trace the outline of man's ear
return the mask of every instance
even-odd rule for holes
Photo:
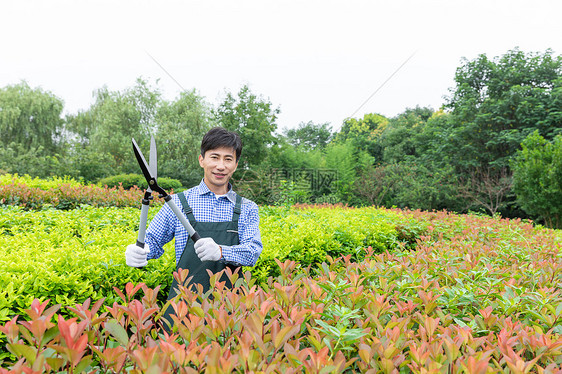
[[[204,159],[203,155],[199,154],[198,158],[200,166],[203,167],[203,159]]]

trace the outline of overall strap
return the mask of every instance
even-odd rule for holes
[[[241,212],[241,208],[242,198],[241,196],[237,194],[236,201],[236,203],[233,210],[232,222],[236,222],[237,225],[237,223]]]
[[[179,192],[181,193],[178,193],[178,196],[182,205],[184,212],[192,225],[196,222],[191,208],[188,203],[186,198],[183,192]]]

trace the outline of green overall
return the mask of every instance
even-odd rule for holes
[[[230,246],[239,244],[238,226],[238,222],[241,211],[241,196],[237,195],[235,206],[233,210],[232,220],[224,222],[197,222],[194,217],[192,210],[187,201],[183,193],[178,193],[183,209],[193,228],[200,234],[201,238],[210,237],[219,245],[223,245]],[[208,261],[202,262],[194,251],[194,243],[189,239],[176,267],[176,271],[181,268],[189,270],[188,278],[193,276],[190,282],[184,285],[186,286],[197,283],[203,285],[203,292],[207,292],[211,286],[207,269],[214,273],[216,273],[228,267],[234,272],[238,267],[234,265],[224,263],[223,261]],[[176,297],[177,281],[174,279],[169,292],[168,301]],[[173,321],[169,314],[174,314],[173,307],[169,306],[164,316],[171,324]],[[225,273],[220,280],[226,282],[225,287],[233,287]]]

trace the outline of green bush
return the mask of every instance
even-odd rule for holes
[[[523,141],[522,148],[512,160],[513,178],[513,190],[517,197],[517,201],[525,212],[543,219],[547,226],[554,228],[562,228],[562,136],[558,135],[550,142],[541,136],[537,130]]]
[[[158,185],[168,192],[170,193],[173,192],[177,192],[183,190],[183,188],[181,182],[175,179],[163,177],[159,177],[158,180]]]
[[[68,185],[74,187],[79,187],[84,185],[81,182],[67,176],[63,177],[58,177],[56,176],[45,179],[43,179],[36,177],[32,177],[26,174],[26,175],[21,176],[17,174],[11,174],[7,173],[7,174],[0,175],[0,185],[18,184],[22,184],[32,188],[38,188],[45,191],[58,188],[63,184]]]
[[[106,186],[110,188],[113,187],[117,187],[120,185],[125,189],[129,189],[135,186],[142,189],[147,187],[147,183],[143,176],[136,174],[121,174],[104,178],[98,181],[98,186]]]
[[[212,293],[201,294],[198,290],[182,289],[175,303],[177,312],[172,334],[163,334],[162,304],[157,301],[157,292],[143,284],[117,283],[119,296],[110,307],[98,300],[91,300],[66,308],[35,299],[20,317],[0,322],[0,373],[250,373],[374,373],[378,372],[451,373],[557,373],[561,363],[562,329],[562,291],[559,286],[561,258],[559,254],[561,232],[534,226],[528,222],[473,215],[456,215],[445,212],[393,211],[314,208],[315,209],[263,209],[266,217],[294,219],[306,231],[301,221],[318,219],[327,224],[325,232],[332,230],[330,215],[340,220],[357,217],[362,226],[370,214],[373,221],[383,222],[394,213],[409,237],[424,233],[418,240],[415,250],[375,253],[367,250],[363,261],[352,261],[350,255],[323,263],[314,274],[293,261],[275,262],[280,274],[259,287],[249,272],[231,275],[233,289],[225,287],[218,273],[211,277]],[[82,229],[101,230],[114,223],[126,230],[131,218],[115,209],[87,211],[62,221],[64,228],[76,228],[70,218],[78,219]],[[50,220],[49,216],[23,212],[25,219],[18,224],[18,216],[9,213],[4,227],[17,236],[20,226],[29,228]],[[56,264],[69,270],[57,279],[60,294],[76,279],[77,269],[66,267],[69,262],[61,256]],[[40,262],[39,275],[44,274],[49,262]],[[352,222],[340,222],[341,226],[359,228]],[[8,285],[0,299],[14,290]],[[354,232],[347,232],[348,240],[355,241]],[[96,257],[91,257],[81,263],[85,266]],[[289,220],[285,220],[284,227],[291,229]],[[42,241],[38,246],[50,248]],[[187,270],[179,273],[185,279]]]
[[[265,282],[269,276],[277,276],[279,269],[275,262],[275,258],[281,261],[292,260],[305,267],[310,265],[314,268],[326,260],[328,255],[334,258],[346,255],[352,255],[353,260],[359,260],[365,255],[365,248],[370,247],[377,253],[398,247],[399,241],[396,230],[396,224],[404,220],[402,215],[388,210],[371,207],[365,208],[350,208],[338,206],[327,206],[322,208],[311,205],[299,205],[293,208],[283,207],[261,207],[260,212],[260,231],[264,249],[256,265],[251,269],[253,276],[261,283]]]
[[[122,289],[127,282],[143,282],[153,288],[161,284],[163,288],[170,284],[172,270],[176,268],[172,249],[167,251],[160,259],[150,261],[145,271],[132,268],[125,264],[124,252],[127,245],[136,242],[139,218],[139,209],[127,208],[94,208],[89,206],[67,211],[48,209],[40,211],[26,211],[19,207],[0,207],[0,321],[28,307],[34,298],[44,300],[49,299],[54,303],[72,306],[85,300],[89,297],[96,300],[105,297],[107,306],[117,299],[113,286]],[[150,209],[149,220],[155,215],[158,209]]]
[[[135,242],[138,228],[139,209],[110,207],[96,208],[88,206],[66,211],[47,209],[36,211],[26,211],[20,207],[6,206],[0,208],[0,290],[0,320],[20,311],[28,306],[33,298],[48,299],[64,305],[73,305],[88,298],[97,299],[105,297],[109,306],[115,299],[114,286],[122,289],[127,282],[143,282],[152,288],[161,285],[163,289],[169,287],[172,272],[175,268],[173,242],[168,244],[164,256],[157,260],[151,260],[144,271],[131,268],[125,265],[124,250],[127,245]],[[302,207],[298,208],[276,207],[262,207],[260,226],[264,249],[255,267],[249,268],[258,282],[265,283],[269,277],[279,275],[279,267],[275,260],[294,260],[304,267],[311,265],[314,270],[330,256],[334,258],[349,254],[355,259],[363,259],[365,248],[371,247],[378,253],[398,247],[398,239],[394,225],[404,219],[398,212],[372,208],[350,209],[342,207],[323,208]],[[149,220],[155,215],[158,209],[149,209]],[[167,292],[163,291],[161,298],[165,298]]]
[[[146,189],[148,185],[144,176],[137,174],[121,174],[101,179],[98,183],[99,186],[106,186],[110,188],[115,187],[119,187],[121,184],[124,189],[130,189],[136,187],[142,189]],[[180,181],[174,179],[163,177],[158,177],[158,185],[167,191],[177,191],[182,189],[182,185]]]

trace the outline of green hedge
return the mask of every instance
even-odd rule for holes
[[[516,220],[433,212],[338,208],[274,209],[262,209],[262,218],[273,230],[264,229],[264,243],[295,244],[293,254],[308,258],[297,245],[307,238],[322,247],[322,237],[335,228],[344,230],[335,236],[343,248],[350,248],[349,255],[334,261],[329,259],[313,273],[292,261],[276,262],[281,274],[258,287],[248,271],[233,280],[234,288],[228,290],[215,274],[212,295],[182,290],[177,322],[171,335],[162,333],[161,309],[154,291],[141,284],[120,285],[121,278],[111,279],[124,292],[109,309],[96,300],[69,308],[50,307],[36,299],[22,316],[0,324],[0,373],[109,373],[246,373],[250,372],[309,373],[431,372],[472,373],[549,373],[558,371],[562,362],[562,291],[560,287],[561,233]],[[83,266],[93,273],[99,268],[99,258],[66,244],[68,240],[63,232],[80,228],[86,232],[73,236],[96,243],[97,234],[117,227],[128,237],[134,216],[115,209],[90,209],[84,212],[26,212],[11,207],[1,225],[0,241],[33,230],[37,246],[23,243],[19,258],[4,252],[0,258],[12,257],[14,267],[31,261],[25,256],[30,253],[43,260],[17,270],[42,285],[46,268],[68,269],[52,282],[62,296],[70,284],[75,284]],[[361,261],[352,261],[354,245],[372,241],[405,248],[378,254],[369,250]],[[395,242],[385,226],[394,215],[404,238],[417,237],[415,250],[407,250],[406,243]],[[13,282],[2,288],[15,301]],[[110,258],[111,249],[100,247],[101,258]],[[356,232],[373,223],[383,234],[364,228],[363,234]],[[51,256],[60,246],[80,254],[60,252]],[[288,233],[279,240],[271,233],[280,230]],[[82,288],[95,287],[84,282]],[[68,266],[79,261],[80,267]]]
[[[66,211],[52,209],[40,211],[26,211],[18,207],[1,207],[0,212],[0,320],[5,320],[7,316],[28,307],[34,298],[51,299],[53,303],[59,303],[63,305],[73,305],[90,297],[96,300],[106,296],[106,305],[111,305],[117,299],[113,287],[122,289],[127,282],[144,282],[152,287],[169,285],[171,272],[174,268],[173,250],[167,250],[162,258],[150,262],[143,272],[125,265],[124,251],[127,245],[135,242],[139,218],[139,210],[131,208],[99,208],[87,207]],[[149,210],[149,219],[155,214],[157,209]]]
[[[63,177],[54,177],[47,179],[43,179],[26,175],[21,176],[17,174],[8,174],[0,174],[0,185],[24,185],[30,188],[37,188],[44,191],[55,189],[64,184],[73,187],[80,187],[84,186],[83,183],[72,178],[67,176]]]
[[[265,282],[269,276],[277,276],[279,269],[274,259],[282,261],[292,260],[304,267],[311,265],[315,266],[326,260],[327,256],[336,257],[351,254],[354,260],[360,260],[365,253],[364,248],[371,247],[377,253],[397,247],[399,242],[396,225],[405,219],[402,215],[388,210],[373,208],[324,207],[303,206],[299,208],[277,207],[262,207],[260,214],[260,231],[264,249],[257,264],[252,270],[253,277],[257,278],[257,282]]]
[[[165,289],[169,287],[172,272],[175,268],[173,241],[167,244],[165,254],[159,259],[150,261],[145,270],[130,268],[125,263],[124,251],[127,245],[135,242],[138,228],[139,209],[127,208],[95,208],[87,206],[67,211],[48,209],[40,211],[26,211],[19,207],[0,207],[0,291],[0,321],[28,306],[33,298],[48,299],[64,305],[73,305],[90,297],[95,300],[105,296],[109,306],[116,298],[113,287],[122,289],[127,282],[143,282],[152,288],[160,285]],[[370,246],[378,252],[397,247],[399,239],[395,227],[396,223],[405,220],[399,213],[372,208],[352,209],[337,208],[289,209],[282,207],[262,207],[260,226],[264,249],[256,266],[250,269],[258,282],[265,283],[270,276],[276,276],[280,271],[274,259],[284,260],[289,259],[298,261],[301,266],[316,266],[326,260],[327,256],[337,257],[351,253],[356,258],[362,258],[365,248]],[[149,209],[150,220],[159,209]],[[163,290],[160,300],[164,300],[166,295]]]
[[[137,174],[122,174],[101,179],[98,183],[99,186],[106,186],[110,188],[122,186],[125,189],[130,189],[136,187],[142,189],[146,189],[148,185],[144,176]],[[175,179],[163,177],[158,177],[158,185],[167,191],[177,191],[182,189],[182,185],[181,182]]]

